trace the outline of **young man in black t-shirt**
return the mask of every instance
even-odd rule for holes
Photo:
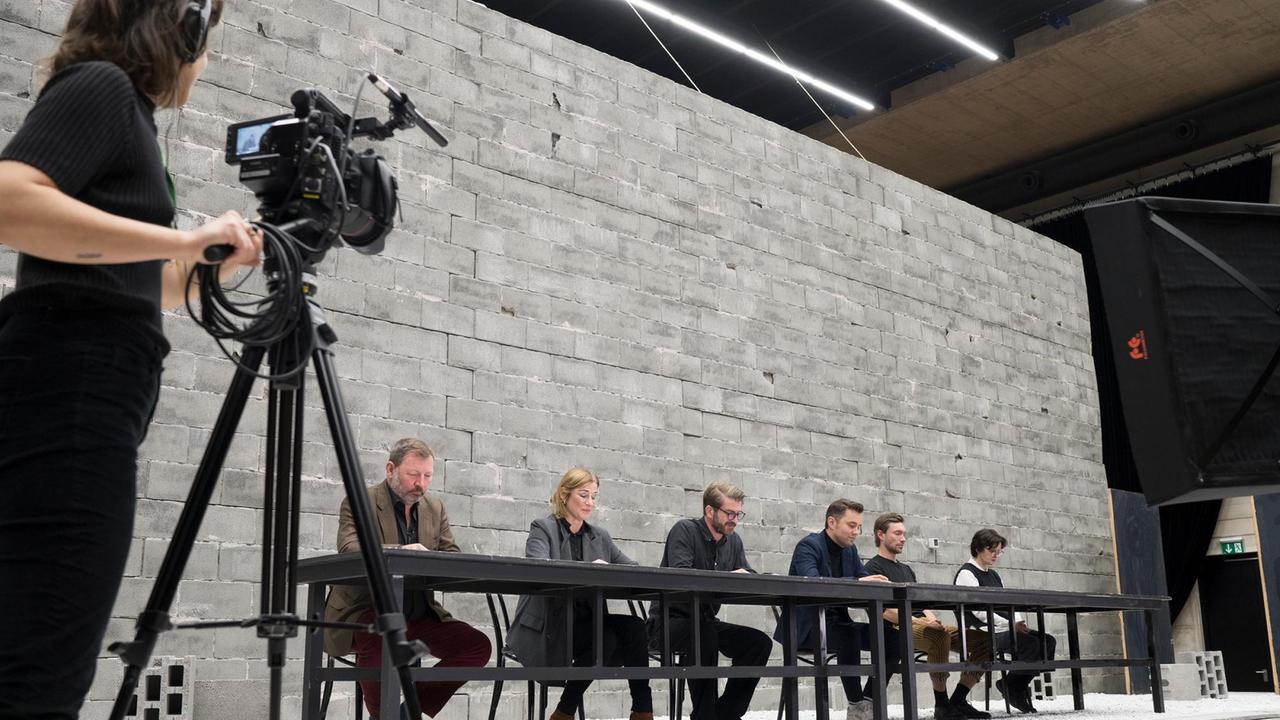
[[[896,558],[904,551],[907,536],[904,518],[896,513],[887,513],[878,517],[874,526],[874,536],[877,554],[864,565],[868,572],[885,576],[892,582],[917,583],[914,571]],[[917,648],[927,653],[929,663],[948,663],[953,644],[959,645],[959,628],[943,624],[929,609],[912,614],[911,629]],[[975,672],[963,672],[955,690],[948,698],[946,690],[947,672],[930,673],[934,692],[936,720],[960,720],[968,718],[991,718],[990,714],[974,708],[967,700],[968,692],[982,675]],[[990,644],[985,634],[969,631],[967,635],[970,662],[981,662],[990,659]],[[884,611],[886,630],[885,642],[887,648],[898,646],[897,634],[900,625],[897,609]]]

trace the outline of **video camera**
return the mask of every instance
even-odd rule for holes
[[[294,113],[235,123],[228,127],[225,159],[228,164],[240,166],[239,178],[261,202],[258,213],[264,222],[287,228],[305,248],[311,262],[317,262],[339,239],[363,254],[377,254],[383,249],[386,236],[393,228],[398,203],[396,178],[386,160],[370,148],[357,153],[349,146],[354,138],[364,136],[380,141],[391,137],[396,130],[417,126],[443,147],[448,141],[430,125],[406,96],[371,72],[367,78],[388,98],[391,115],[385,122],[372,117],[354,118],[341,110],[316,88],[299,89],[291,97]]]

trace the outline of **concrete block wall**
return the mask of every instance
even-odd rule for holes
[[[181,224],[188,227],[231,207],[251,214],[256,202],[221,159],[226,124],[284,112],[293,89],[313,84],[349,108],[362,72],[372,68],[407,91],[452,142],[442,150],[414,131],[377,146],[398,172],[403,214],[382,255],[332,250],[320,268],[321,298],[341,339],[336,362],[369,483],[380,481],[387,443],[409,434],[430,441],[441,457],[432,491],[443,497],[465,551],[521,555],[528,521],[544,513],[552,483],[572,464],[588,465],[604,477],[598,520],[642,563],[657,563],[669,524],[698,511],[701,488],[715,479],[739,483],[749,494],[742,534],[758,570],[785,573],[794,542],[819,526],[826,502],[843,495],[867,504],[867,526],[880,511],[903,512],[913,538],[906,555],[924,582],[949,582],[978,526],[998,527],[1012,542],[1000,568],[1008,585],[1108,592],[1114,585],[1085,290],[1079,256],[1039,235],[883,169],[614,59],[463,0],[308,0],[285,4],[231,0],[210,42],[214,55],[186,110],[157,118],[177,181]],[[159,408],[140,462],[137,537],[108,639],[126,638],[149,590],[231,375],[230,363],[183,313],[170,313],[165,328],[173,342]],[[255,392],[174,607],[181,617],[222,618],[256,614],[265,403]],[[70,6],[61,0],[0,0],[0,143],[16,130],[42,83],[33,63],[53,50]],[[302,541],[304,555],[331,551],[342,490],[315,388],[309,387]],[[244,630],[166,635],[157,653],[195,656],[195,680],[253,684],[265,678],[264,645]],[[1119,652],[1118,623],[1102,617],[1081,623],[1086,652]],[[118,678],[116,661],[104,658],[88,713],[102,712]],[[589,697],[605,718],[624,714],[623,691],[609,684]],[[16,257],[0,249],[0,291],[11,291]],[[382,113],[377,94],[365,89],[360,115]],[[460,597],[447,601],[473,622],[488,622]],[[1115,674],[1091,673],[1096,689],[1120,688]],[[730,618],[768,626],[762,612],[743,610]],[[487,688],[475,688],[470,716],[487,707]],[[759,692],[758,707],[772,707],[774,692]]]

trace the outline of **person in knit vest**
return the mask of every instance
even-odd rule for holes
[[[1034,662],[1053,659],[1056,647],[1056,638],[1039,630],[1031,631],[1020,613],[1016,613],[1010,619],[1008,611],[996,611],[993,615],[994,646],[998,652],[1012,652],[1015,662]],[[970,545],[971,559],[959,569],[954,579],[954,585],[976,587],[1003,587],[1002,581],[994,566],[1008,544],[1006,539],[993,529],[984,528],[975,532]],[[1030,685],[1037,672],[1033,670],[1013,671],[995,685],[1013,707],[1024,713],[1037,713],[1032,701]],[[965,623],[967,628],[985,632],[989,629],[986,619],[966,611]]]

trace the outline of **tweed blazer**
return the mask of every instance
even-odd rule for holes
[[[505,648],[525,667],[570,665],[569,656],[565,643],[564,624],[570,620],[564,599],[554,596],[521,596],[514,615]],[[556,517],[549,515],[532,522],[526,544],[526,557],[553,560],[573,560],[568,533],[562,532]],[[583,562],[602,560],[612,564],[638,565],[619,549],[604,528],[585,523],[581,531],[583,538]]]
[[[425,495],[417,502],[418,524],[418,542],[430,550],[458,552],[460,548],[456,544],[442,501],[432,495]],[[356,622],[362,613],[373,609],[372,599],[367,585],[334,585],[326,602],[325,619],[332,622]],[[384,548],[400,547],[398,527],[393,504],[395,500],[386,481],[368,489],[369,503],[373,512],[378,533]],[[360,547],[349,499],[344,499],[341,504],[336,546],[339,552],[359,552]],[[350,630],[324,629],[324,649],[329,655],[340,656],[351,653],[354,632]],[[434,594],[428,591],[428,602],[433,612],[445,621],[453,619],[436,600]]]

